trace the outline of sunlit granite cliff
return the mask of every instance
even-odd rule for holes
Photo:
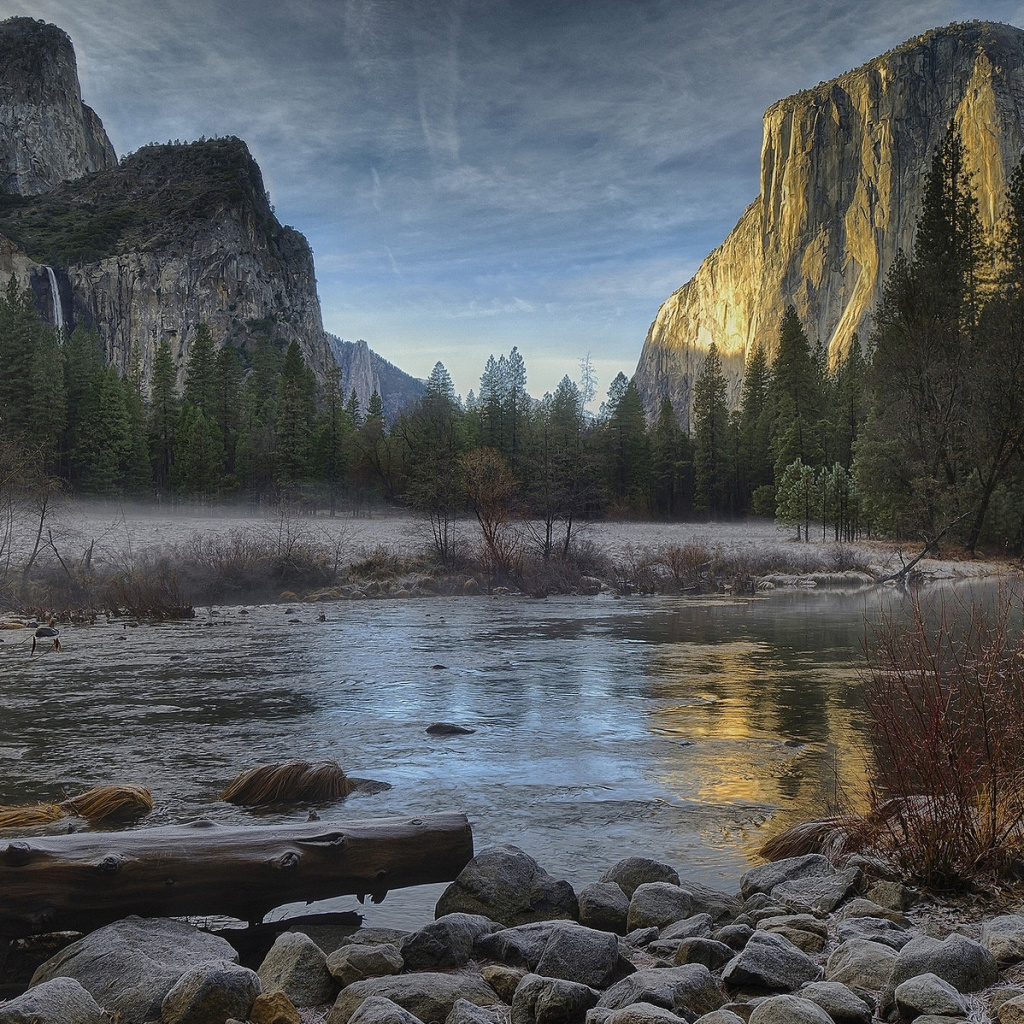
[[[691,383],[711,342],[715,342],[735,372],[756,345],[773,352],[784,307],[793,302],[813,344],[820,339],[833,362],[847,353],[856,333],[864,343],[890,262],[899,250],[911,251],[924,180],[934,150],[952,118],[959,123],[979,197],[982,221],[990,231],[1001,213],[1005,183],[1019,160],[1024,142],[1024,32],[1009,26],[978,22],[931,31],[849,73],[776,103],[765,113],[761,165],[761,191],[723,244],[707,257],[693,278],[664,302],[649,330],[635,375],[649,417],[654,417],[667,396],[685,423],[689,419]]]

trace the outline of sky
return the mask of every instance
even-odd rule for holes
[[[784,96],[832,78],[931,28],[976,18],[1024,26],[1023,0],[416,0],[0,0],[0,18],[23,14],[58,24],[74,41],[84,100],[98,112],[120,157],[149,142],[231,135],[244,139],[260,165],[278,218],[303,232],[313,248],[325,329],[346,340],[360,340],[409,373],[424,379],[438,359],[447,366],[461,395],[478,388],[485,361],[517,346],[525,360],[531,394],[552,390],[564,374],[579,380],[581,359],[590,354],[601,396],[619,371],[632,376],[648,328],[663,300],[688,280],[757,196],[763,111]]]

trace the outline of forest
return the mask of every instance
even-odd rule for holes
[[[741,383],[729,381],[713,344],[692,384],[692,430],[685,433],[667,399],[653,425],[646,422],[636,385],[619,373],[595,417],[585,409],[595,396],[589,361],[539,401],[528,395],[526,364],[516,348],[485,363],[478,391],[459,400],[444,365],[435,365],[423,398],[388,425],[378,394],[363,409],[336,369],[319,383],[293,341],[287,348],[269,332],[245,349],[217,347],[206,325],[198,325],[181,387],[168,344],[158,348],[147,387],[136,351],[124,376],[108,363],[98,333],[79,326],[66,338],[39,316],[30,291],[20,292],[13,276],[0,303],[0,488],[64,488],[76,493],[148,498],[286,500],[334,514],[363,515],[379,502],[413,508],[431,522],[437,557],[447,560],[454,521],[475,514],[493,558],[500,563],[503,531],[512,520],[532,521],[544,559],[568,553],[576,524],[597,516],[680,519],[767,516],[793,526],[800,537],[845,540],[869,533],[1018,554],[1024,542],[1024,160],[1008,184],[1004,215],[993,240],[984,232],[959,133],[952,127],[933,158],[912,252],[893,261],[869,337],[838,361],[809,339],[793,306],[783,316],[774,353],[750,352]]]

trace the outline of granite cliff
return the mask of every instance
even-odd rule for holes
[[[386,423],[393,423],[404,409],[414,403],[425,394],[425,384],[401,370],[370,349],[366,341],[349,342],[328,334],[331,351],[342,372],[342,387],[347,397],[354,389],[358,400],[361,413],[366,414],[372,394],[376,391],[381,397]]]
[[[43,316],[70,329],[79,323],[99,329],[109,362],[126,371],[135,348],[148,378],[157,345],[166,339],[182,375],[197,327],[205,321],[218,343],[244,347],[258,335],[282,345],[297,339],[307,361],[321,378],[332,360],[317,295],[312,252],[301,233],[278,222],[269,202],[260,170],[242,140],[227,138],[184,144],[146,146],[118,163],[96,116],[80,103],[73,48],[66,34],[32,18],[0,22],[0,125],[16,173],[0,197],[0,277],[14,273],[23,286],[32,286]],[[82,112],[81,133],[65,129],[77,100]],[[31,108],[38,111],[34,120],[17,112]],[[28,163],[17,154],[30,153]]]
[[[707,257],[693,278],[664,302],[649,330],[635,375],[648,417],[653,419],[668,396],[684,424],[689,421],[691,383],[711,342],[716,342],[728,368],[738,375],[747,356],[760,344],[773,352],[784,307],[794,303],[812,343],[822,342],[832,363],[846,355],[857,334],[863,344],[891,261],[898,251],[911,251],[924,181],[934,150],[952,119],[959,123],[978,194],[983,225],[991,232],[1001,213],[1005,183],[1024,149],[1024,32],[1009,26],[978,22],[931,31],[844,75],[776,103],[765,113],[761,165],[761,191],[723,244]]]

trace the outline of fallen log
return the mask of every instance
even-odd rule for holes
[[[228,915],[256,925],[269,910],[289,902],[306,902],[348,894],[380,902],[389,889],[453,880],[473,856],[472,830],[464,814],[451,812],[408,818],[254,826],[222,826],[205,819],[180,825],[111,833],[91,832],[10,840],[0,846],[0,937],[17,937],[61,930],[88,931],[132,914],[143,916]]]

